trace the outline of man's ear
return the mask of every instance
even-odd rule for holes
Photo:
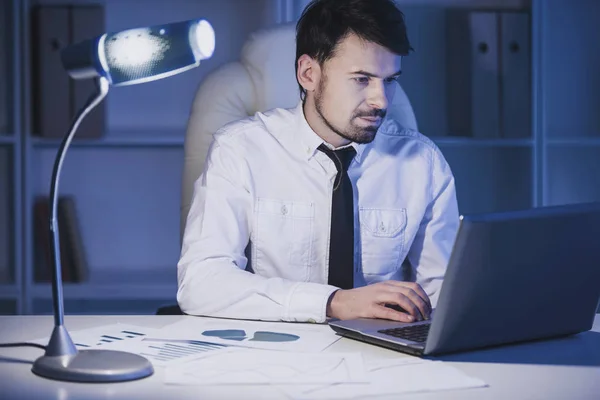
[[[317,61],[305,54],[298,59],[297,78],[300,85],[308,92],[314,91],[318,86],[321,75],[321,69]]]

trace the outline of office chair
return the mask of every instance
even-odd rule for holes
[[[239,60],[227,64],[214,71],[205,78],[197,90],[188,122],[184,147],[184,167],[182,181],[180,216],[180,238],[182,238],[190,208],[194,184],[202,173],[206,156],[214,133],[225,124],[277,107],[288,108],[296,107],[300,99],[299,90],[295,75],[295,24],[283,24],[275,27],[260,30],[252,34],[243,46]],[[403,89],[399,86],[392,102],[388,108],[388,115],[407,128],[417,130],[417,122],[410,102]],[[182,312],[178,307],[171,306],[161,308],[162,312]]]
[[[186,315],[182,311],[178,305],[167,305],[165,306],[159,307],[156,312],[156,315]]]

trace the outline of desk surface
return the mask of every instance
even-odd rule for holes
[[[599,314],[591,331],[565,338],[495,348],[440,357],[466,373],[484,380],[490,387],[457,391],[418,394],[401,397],[405,399],[533,399],[600,399],[600,318]],[[136,399],[254,399],[287,398],[280,391],[268,386],[204,386],[184,387],[163,385],[163,372],[159,367],[153,376],[139,381],[111,384],[87,384],[52,381],[35,376],[31,371],[32,362],[42,354],[41,350],[30,348],[1,348],[0,353],[0,399],[105,399],[109,398]],[[51,333],[53,321],[50,316],[9,316],[0,318],[0,342],[26,341],[46,336]],[[159,328],[187,317],[179,316],[67,316],[64,321],[70,331],[117,323],[124,323],[153,328]],[[366,357],[392,358],[408,356],[397,352],[343,338],[325,351],[346,352],[360,351]]]

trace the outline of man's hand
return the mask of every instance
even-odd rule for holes
[[[412,282],[386,281],[359,288],[346,290],[338,290],[333,294],[327,307],[327,316],[344,320],[358,318],[376,318],[387,319],[402,322],[412,322],[430,318],[431,310],[431,304],[429,298],[420,285]],[[401,307],[404,311],[397,311],[385,305]]]

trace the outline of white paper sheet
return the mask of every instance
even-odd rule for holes
[[[78,349],[102,348],[114,342],[123,342],[134,341],[151,335],[155,336],[158,330],[156,329],[118,323],[109,325],[74,331],[69,331],[70,336]],[[51,331],[48,336],[43,338],[32,341],[46,346],[49,342]]]
[[[278,323],[240,320],[218,319],[201,319],[193,317],[186,318],[163,328],[156,332],[156,337],[164,339],[184,339],[205,341],[239,347],[302,352],[320,352],[341,338],[327,325]]]
[[[299,386],[281,386],[280,389],[294,399],[302,400],[364,398],[386,395],[397,395],[420,392],[431,392],[484,387],[488,386],[485,382],[477,378],[471,377],[454,367],[440,361],[433,361],[421,359],[415,357],[407,358],[403,357],[398,359],[386,360],[376,360],[366,362],[367,375],[369,383]]]
[[[70,332],[69,333],[78,350],[103,349],[125,351],[144,356],[155,366],[161,367],[183,363],[195,359],[203,357],[211,353],[223,352],[228,351],[228,346],[191,340],[167,340],[159,339],[157,333],[160,330],[125,324],[114,324]],[[33,341],[43,345],[48,345],[49,337]]]
[[[325,383],[330,384],[344,382],[368,382],[362,356],[358,353],[301,353],[238,348],[237,351],[222,352],[176,366],[165,368],[165,383],[179,385],[251,384],[306,384]]]
[[[215,344],[207,342],[188,340],[167,340],[152,338],[142,338],[126,342],[116,342],[106,345],[104,349],[125,351],[141,355],[148,359],[154,366],[163,367],[185,363],[194,360],[218,353],[233,351],[237,349],[225,345]]]

